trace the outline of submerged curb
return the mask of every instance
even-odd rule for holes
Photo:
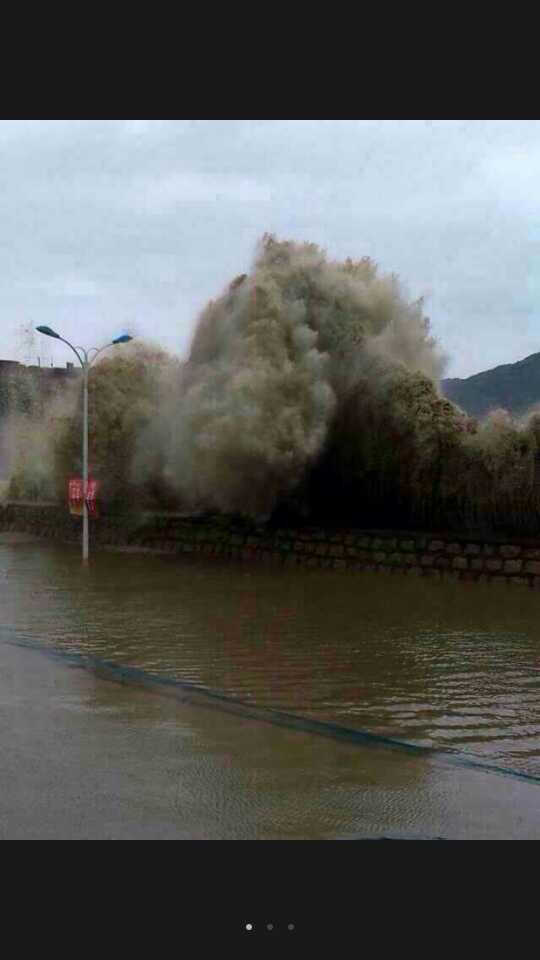
[[[159,695],[172,696],[180,702],[210,708],[215,708],[250,719],[358,745],[384,748],[426,757],[435,763],[477,770],[483,772],[522,780],[540,785],[540,776],[485,763],[474,755],[468,755],[449,748],[445,750],[422,746],[356,729],[264,707],[259,707],[229,695],[199,687],[189,682],[155,674],[136,668],[117,664],[90,655],[67,652],[46,645],[33,642],[15,640],[7,642],[15,646],[34,650],[78,667],[91,670],[100,677],[114,681],[144,688]]]

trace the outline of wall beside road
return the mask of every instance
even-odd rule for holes
[[[80,376],[80,370],[74,367],[73,362],[67,362],[66,367],[50,367],[35,365],[26,365],[14,360],[0,359],[0,491],[8,476],[10,458],[6,434],[6,425],[10,415],[19,413],[30,414],[36,409],[40,409],[53,395],[63,390],[76,378]]]
[[[465,581],[504,582],[540,588],[540,540],[422,532],[314,528],[276,528],[229,517],[190,516],[168,513],[143,513],[129,516],[109,515],[90,519],[90,535],[93,546],[141,550],[171,554],[200,555],[247,562],[265,561],[290,567],[302,566],[356,571],[383,570],[430,577],[449,577]],[[0,507],[0,531],[23,531],[51,540],[78,542],[81,536],[81,519],[70,515],[66,506],[57,504],[5,501]]]
[[[16,409],[27,412],[34,404],[45,402],[48,398],[59,390],[63,389],[76,378],[80,376],[80,370],[76,368],[72,362],[67,362],[66,367],[43,367],[36,365],[24,365],[17,361],[0,359],[0,416],[5,416]]]

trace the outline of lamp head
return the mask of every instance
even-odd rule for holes
[[[51,337],[61,339],[60,335],[47,326],[37,326],[36,328],[38,332]]]

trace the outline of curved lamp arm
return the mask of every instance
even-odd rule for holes
[[[88,370],[95,360],[100,352],[112,345],[128,342],[134,338],[128,334],[123,334],[112,341],[99,348],[89,348],[87,351],[83,346],[74,347],[68,340],[57,333],[49,327],[43,325],[36,328],[39,332],[64,342],[74,352],[83,370]],[[89,363],[88,356],[94,351],[94,356]]]
[[[87,352],[87,357],[94,350],[94,355],[88,364],[89,367],[92,366],[98,355],[100,353],[105,349],[106,349],[112,345],[112,342],[106,344],[99,348],[90,348]]]
[[[112,342],[105,344],[99,348],[92,347],[87,350],[84,347],[80,346],[75,347],[64,338],[59,336],[59,339],[66,343],[71,348],[78,358],[84,370],[85,365],[89,369],[97,358],[98,354],[112,345]],[[89,362],[89,355],[94,351],[94,355]],[[84,363],[82,360],[79,351],[84,355]]]
[[[64,338],[57,335],[57,339],[59,339],[70,347],[77,357],[83,369],[87,360],[86,355],[86,351],[84,351],[84,348],[76,348],[68,341]],[[78,350],[82,350],[85,355],[85,361],[83,362],[82,358],[78,351]]]

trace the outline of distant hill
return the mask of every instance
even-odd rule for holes
[[[458,405],[470,415],[480,418],[487,414],[491,409],[503,407],[514,416],[520,416],[532,405],[540,402],[540,353],[536,353],[514,363],[502,365],[466,378],[451,378],[440,381],[443,395]]]

